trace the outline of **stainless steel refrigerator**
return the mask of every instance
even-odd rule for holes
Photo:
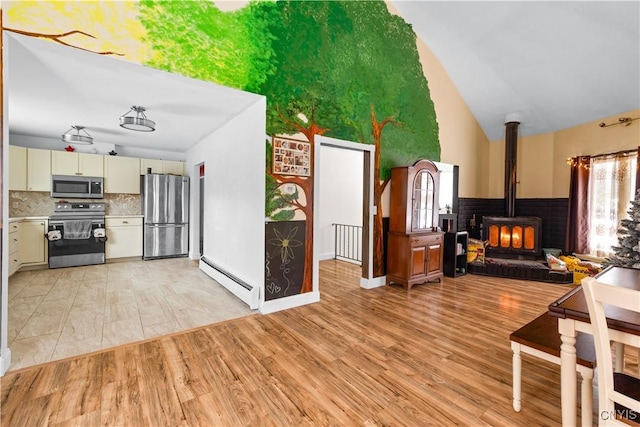
[[[143,259],[148,259],[187,256],[188,252],[189,185],[189,177],[155,174],[146,174],[141,177],[142,211],[144,218],[144,234]]]

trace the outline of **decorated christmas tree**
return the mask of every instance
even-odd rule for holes
[[[619,246],[613,246],[614,255],[605,259],[602,265],[607,266],[611,265],[621,267],[626,267],[640,269],[640,189],[636,194],[635,200],[631,201],[631,206],[628,212],[630,218],[621,220],[621,225],[618,231],[619,236],[618,239]]]

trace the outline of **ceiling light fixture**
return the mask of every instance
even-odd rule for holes
[[[90,134],[86,131],[84,126],[76,125],[72,125],[70,129],[65,132],[62,136],[62,141],[69,143],[77,144],[82,145],[89,145],[93,144],[93,139]],[[71,132],[75,129],[75,133]]]
[[[146,109],[140,106],[132,106],[130,110],[119,118],[121,127],[132,130],[144,132],[151,132],[155,130],[155,122],[147,118],[144,112]],[[127,115],[135,111],[135,115]]]

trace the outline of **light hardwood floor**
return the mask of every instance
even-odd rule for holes
[[[560,425],[559,366],[523,355],[523,409],[518,414],[511,407],[511,353],[508,334],[546,310],[547,305],[571,289],[567,286],[469,275],[432,284],[415,286],[410,292],[396,286],[365,290],[358,287],[359,268],[339,261],[321,262],[321,302],[268,315],[256,314],[154,339],[7,373],[1,380],[2,426],[63,425],[173,426],[368,425],[469,425],[519,426]]]

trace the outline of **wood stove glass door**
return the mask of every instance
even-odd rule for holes
[[[434,206],[435,188],[434,179],[430,172],[426,170],[421,170],[416,175],[414,180],[413,191],[412,229],[412,231],[429,230],[434,226]]]

